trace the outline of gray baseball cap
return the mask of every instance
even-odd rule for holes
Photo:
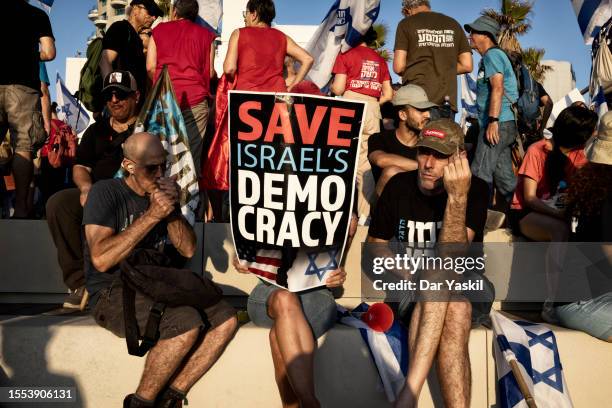
[[[429,109],[438,106],[438,105],[430,101],[424,89],[418,85],[408,84],[397,90],[392,100],[392,104],[395,106],[401,106],[408,105],[418,109]]]
[[[496,43],[500,30],[500,26],[498,22],[492,18],[488,16],[480,16],[473,22],[469,24],[465,24],[464,27],[467,32],[472,32],[472,31],[488,33],[492,36],[492,38]]]

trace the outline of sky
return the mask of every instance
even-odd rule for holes
[[[576,76],[578,89],[587,86],[591,66],[590,47],[584,44],[570,0],[535,0],[534,12],[531,17],[533,29],[519,39],[523,48],[532,47],[543,48],[546,52],[544,59],[563,60],[572,63]],[[88,10],[95,6],[95,1],[81,0],[55,0],[50,17],[56,39],[57,55],[55,60],[46,64],[50,78],[54,84],[57,70],[63,78],[65,74],[65,58],[74,56],[78,50],[85,54],[87,38],[95,31],[95,27],[87,17]],[[335,0],[275,0],[277,15],[275,23],[284,25],[291,24],[318,25]],[[501,0],[432,0],[432,9],[452,17],[462,24],[472,22],[484,8],[499,8]],[[381,0],[381,11],[377,22],[385,23],[390,28],[385,48],[393,49],[395,29],[401,18],[401,0]],[[52,86],[52,98],[55,94],[55,86]]]

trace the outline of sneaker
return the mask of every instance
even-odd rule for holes
[[[85,287],[81,287],[75,290],[70,290],[69,294],[66,298],[63,304],[63,308],[70,309],[80,309],[82,300],[85,293]]]
[[[549,301],[545,301],[542,308],[541,314],[541,318],[546,322],[550,324],[558,325],[559,321],[556,315],[554,307],[554,303]]]

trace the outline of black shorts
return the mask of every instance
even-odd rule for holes
[[[204,310],[203,315],[196,309],[190,306],[172,307],[167,307],[162,315],[159,327],[160,339],[167,339],[175,337],[196,328],[203,328],[206,321],[212,328],[217,327],[235,315],[235,309],[222,299],[219,303]],[[121,279],[115,279],[110,287],[101,291],[92,313],[97,324],[119,337],[125,338],[125,327],[123,311],[123,285]],[[144,333],[151,308],[155,302],[150,298],[136,291],[135,302],[136,319],[139,327],[140,333]]]

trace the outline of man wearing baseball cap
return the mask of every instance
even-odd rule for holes
[[[387,130],[372,135],[368,141],[368,156],[376,186],[376,196],[379,197],[388,181],[397,173],[415,170],[417,169],[416,154],[416,145],[419,134],[423,128],[430,120],[430,109],[438,106],[430,101],[424,89],[417,85],[406,85],[397,90],[391,102],[397,111],[399,122],[397,129]]]
[[[497,47],[497,40],[500,30],[499,24],[489,16],[481,16],[473,22],[464,26],[469,35],[470,44],[482,57],[480,62],[477,80],[477,95],[478,117],[480,132],[476,145],[476,149],[471,169],[474,175],[482,179],[492,186],[494,179],[498,191],[503,195],[507,202],[511,201],[516,185],[516,177],[512,169],[511,148],[516,139],[517,132],[515,115],[512,109],[512,104],[518,100],[518,87],[516,77],[510,61],[504,51]]]
[[[460,126],[447,118],[430,122],[423,129],[417,145],[418,170],[398,174],[388,182],[376,206],[369,229],[368,242],[381,244],[394,240],[404,243],[408,255],[415,257],[429,253],[423,248],[432,248],[437,243],[461,243],[482,242],[487,213],[488,188],[485,182],[472,176],[464,147],[464,135]],[[396,402],[397,407],[413,407],[417,405],[420,393],[435,359],[438,366],[438,372],[445,406],[469,406],[471,396],[469,361],[467,346],[472,321],[479,322],[489,313],[491,303],[472,303],[462,295],[453,295],[452,301],[419,301],[416,305],[406,298],[400,305],[398,315],[404,322],[409,321],[409,348],[411,352],[406,383]],[[396,257],[390,250],[384,257]],[[479,274],[476,280],[487,281]]]
[[[122,144],[133,133],[138,111],[137,107],[140,96],[134,77],[127,71],[115,71],[104,77],[102,94],[111,117],[99,120],[88,127],[77,148],[75,164],[72,169],[75,188],[63,190],[51,196],[46,205],[47,222],[58,253],[58,261],[63,273],[64,282],[71,292],[64,302],[64,308],[80,308],[84,290],[83,259],[81,229],[83,209],[92,185],[98,181],[113,178],[119,169],[123,159]]]
[[[146,61],[143,49],[143,42],[139,35],[142,29],[149,28],[157,18],[163,15],[162,11],[153,0],[132,0],[126,11],[127,19],[115,22],[109,27],[103,39],[103,50],[100,62],[101,75],[105,77],[115,69],[130,71],[135,78],[140,92],[144,98],[146,88],[147,75],[146,70]]]

